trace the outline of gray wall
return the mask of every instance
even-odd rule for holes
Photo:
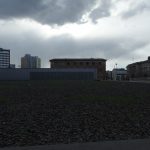
[[[47,80],[45,79],[59,80],[57,79],[64,80],[96,80],[96,69],[51,69],[47,68],[31,69],[23,69],[17,68],[15,69],[0,69],[0,80],[34,80]]]

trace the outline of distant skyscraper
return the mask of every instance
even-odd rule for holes
[[[41,68],[41,59],[39,57],[35,56],[31,56],[30,54],[26,54],[25,56],[21,58],[21,68]]]
[[[7,50],[0,48],[0,68],[10,68],[10,50]]]

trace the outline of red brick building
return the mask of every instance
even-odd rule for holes
[[[89,58],[73,58],[69,59],[54,59],[50,60],[51,68],[66,68],[64,69],[69,68],[93,68],[97,69],[97,79],[100,80],[104,80],[106,77],[106,61],[105,59],[97,58],[99,59]]]

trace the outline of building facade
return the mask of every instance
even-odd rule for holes
[[[10,68],[10,50],[7,50],[0,48],[0,68]]]
[[[114,68],[112,71],[112,80],[119,80],[119,81],[123,80],[127,80],[127,70],[126,70],[123,68]]]
[[[112,80],[112,71],[108,71],[110,70],[106,71],[106,80]]]
[[[130,79],[139,78],[150,78],[150,57],[148,57],[148,60],[134,63],[133,64],[129,64],[127,67],[127,71]]]
[[[54,59],[50,60],[50,64],[51,68],[58,68],[56,69],[61,68],[59,69],[64,68],[68,68],[68,69],[72,68],[70,69],[80,68],[84,69],[85,68],[93,68],[97,70],[97,79],[100,80],[105,80],[106,78],[106,60],[104,59],[99,59],[101,58],[96,59],[90,58],[84,58],[86,59],[82,58],[75,59],[71,58],[73,59]]]
[[[41,59],[39,57],[35,56],[31,56],[30,54],[26,54],[25,56],[21,58],[21,68],[41,68]]]

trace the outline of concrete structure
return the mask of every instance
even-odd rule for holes
[[[47,68],[33,69],[23,69],[18,68],[14,69],[0,69],[0,80],[94,80],[98,79],[96,77],[97,72],[96,69],[51,69]]]
[[[0,48],[0,68],[9,68],[10,66],[10,50],[7,50]]]
[[[126,70],[123,68],[114,68],[112,71],[112,80],[127,80],[127,70]]]
[[[101,58],[96,59],[90,58],[73,58],[71,59],[54,59],[50,60],[51,66],[51,68],[59,68],[57,69],[63,68],[67,69],[72,68],[72,69],[77,68],[83,68],[81,69],[88,68],[95,68],[97,71],[97,78],[98,80],[102,80],[106,79],[106,60],[104,59],[99,59]]]
[[[30,54],[26,54],[25,56],[21,58],[21,68],[41,68],[41,59],[36,56],[31,56]]]
[[[148,60],[144,61],[138,62],[131,64],[128,65],[127,68],[128,75],[130,79],[150,79],[150,57],[148,57]]]

